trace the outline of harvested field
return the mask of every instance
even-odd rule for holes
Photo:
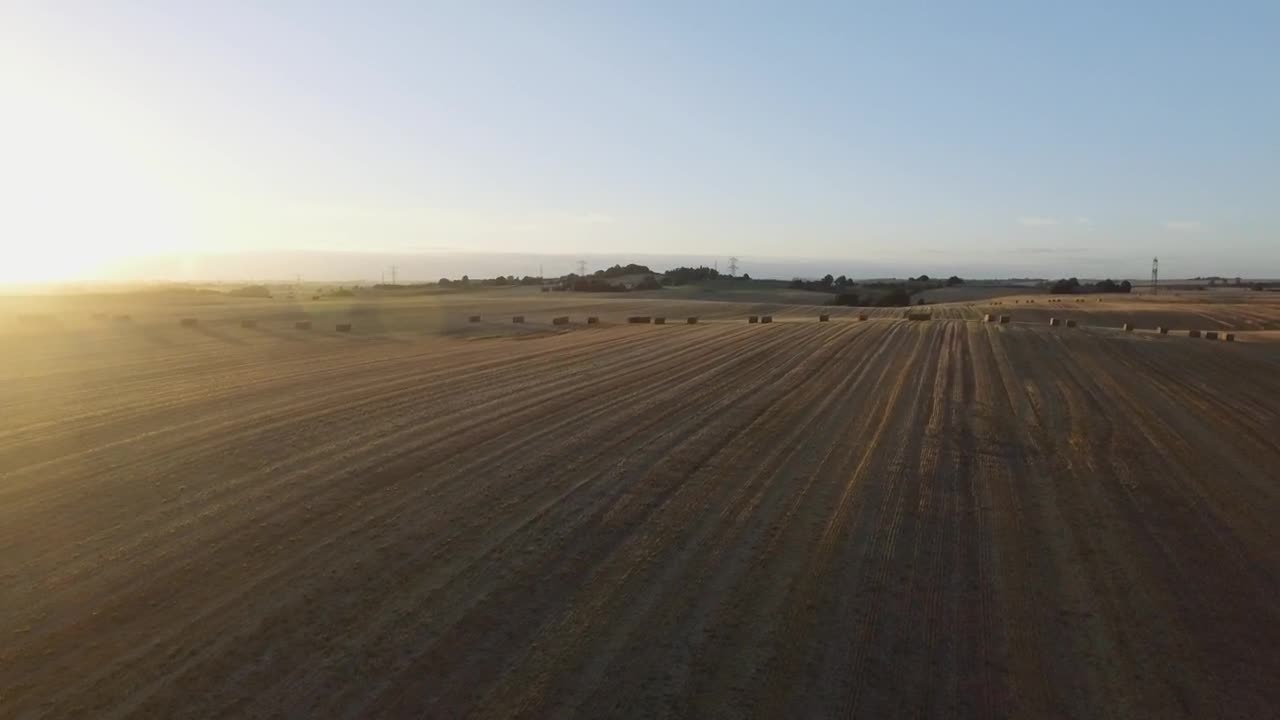
[[[0,715],[23,717],[657,717],[1268,717],[1280,703],[1280,607],[1280,483],[1280,342],[1196,343],[1100,329],[1063,333],[1029,322],[993,325],[948,318],[918,324],[885,314],[873,322],[814,323],[808,308],[762,333],[740,319],[660,328],[622,324],[535,331],[500,323],[511,339],[368,333],[277,333],[265,319],[254,332],[223,333],[241,311],[191,331],[169,321],[93,329],[93,344],[70,330],[6,345],[0,385]]]

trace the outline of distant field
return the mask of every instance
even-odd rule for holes
[[[1104,302],[1047,304],[1042,294],[997,299],[1001,305],[933,305],[934,321],[903,321],[901,309],[820,308],[753,296],[736,302],[670,295],[606,297],[523,289],[385,300],[299,301],[169,297],[0,299],[0,715],[18,717],[1096,717],[1269,717],[1280,704],[1280,553],[1280,341],[1280,301],[1248,296],[1212,303],[1105,297]],[[1259,343],[1229,343],[1154,334],[1156,320],[1179,327],[1236,328]],[[666,326],[625,324],[631,314],[669,316]],[[1077,329],[1047,326],[1049,316],[1079,318]],[[1009,325],[980,322],[986,311],[1012,315]],[[770,325],[746,324],[747,313],[776,314]]]

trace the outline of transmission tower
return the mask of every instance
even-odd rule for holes
[[[732,256],[729,260],[728,268],[730,277],[733,277],[737,275],[738,263],[738,258]]]
[[[1151,275],[1151,282],[1152,294],[1154,295],[1158,294],[1158,257],[1153,257]]]
[[[577,261],[578,270],[578,274],[581,278],[585,276],[585,271],[586,263],[582,260]]]

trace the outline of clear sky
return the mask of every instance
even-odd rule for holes
[[[90,275],[105,261],[122,255],[247,250],[542,252],[853,259],[913,263],[944,272],[949,263],[1042,269],[1041,275],[1145,275],[1156,254],[1166,275],[1280,276],[1280,3],[1130,2],[884,3],[612,2],[79,2],[0,0],[0,241],[6,248],[0,281]]]

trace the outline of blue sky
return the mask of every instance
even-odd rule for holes
[[[0,242],[23,244],[32,267],[51,256],[82,255],[84,273],[119,255],[272,249],[658,254],[859,260],[884,265],[919,263],[938,273],[952,264],[1063,275],[1145,275],[1154,254],[1168,275],[1280,276],[1280,3],[699,3],[390,3],[17,2],[0,8],[0,85],[9,101],[0,150],[20,159],[0,171],[0,192],[26,210],[0,228]]]

